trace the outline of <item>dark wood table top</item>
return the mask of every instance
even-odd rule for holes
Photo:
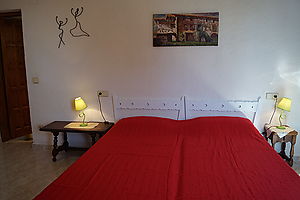
[[[104,133],[108,131],[114,124],[115,123],[110,122],[106,123],[102,122],[87,122],[90,123],[99,123],[96,127],[88,129],[89,128],[63,128],[68,124],[73,122],[77,122],[81,123],[78,121],[55,121],[51,123],[41,128],[40,127],[40,131],[59,132],[73,132],[84,133],[82,132],[91,133]]]

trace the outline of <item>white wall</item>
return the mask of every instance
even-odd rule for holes
[[[184,95],[195,98],[255,99],[259,96],[264,97],[266,91],[277,91],[282,96],[288,96],[294,100],[292,110],[288,115],[288,123],[300,131],[300,47],[298,39],[300,32],[299,20],[300,16],[300,0],[249,0],[185,0],[123,0],[97,1],[67,0],[63,1],[53,0],[6,0],[0,4],[0,10],[15,9],[22,9],[27,71],[34,142],[42,144],[51,144],[52,138],[50,134],[38,131],[38,126],[46,124],[54,120],[68,120],[77,119],[76,115],[71,106],[71,100],[75,97],[81,95],[90,107],[87,111],[88,120],[99,120],[96,90],[105,89],[120,96],[145,97],[177,97]],[[206,12],[208,11],[220,11],[220,31],[218,47],[174,47],[156,48],[152,47],[152,13],[177,13]],[[84,6],[84,14],[79,18],[84,28],[92,36],[88,38],[72,38],[68,32],[64,33],[66,45],[58,49],[58,33],[55,15],[71,19],[70,8]],[[264,123],[268,121],[272,111],[272,101],[263,99],[258,118],[258,129],[262,129]],[[109,98],[104,100],[104,111],[109,120],[113,120],[111,102]],[[72,136],[70,142],[76,145],[83,145],[81,136]],[[31,78],[38,76],[41,82],[37,85],[32,84]],[[296,147],[296,154],[300,155],[300,139]],[[66,28],[70,29],[72,25],[72,19]]]

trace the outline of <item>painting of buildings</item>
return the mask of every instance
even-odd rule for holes
[[[218,46],[219,20],[219,12],[213,12],[209,13],[202,13],[180,14],[153,14],[153,47],[168,46]]]

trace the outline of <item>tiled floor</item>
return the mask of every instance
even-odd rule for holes
[[[300,156],[296,156],[295,158],[294,156],[294,161],[292,169],[293,168],[300,176]]]
[[[52,162],[51,157],[51,146],[32,145],[31,141],[25,141],[16,140],[6,143],[0,143],[0,200],[28,200],[33,198],[39,193],[68,167],[82,155],[85,151],[76,151],[72,150],[67,153],[59,153],[57,162]],[[296,157],[293,168],[300,174],[300,157]]]
[[[31,141],[22,141],[16,140],[6,143],[0,143],[0,200],[29,200],[35,197],[39,193],[58,176],[84,153],[84,151],[71,151],[67,153],[62,153],[57,156],[57,162],[52,162],[51,155],[51,146],[33,145]]]

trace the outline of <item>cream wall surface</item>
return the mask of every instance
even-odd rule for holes
[[[293,98],[292,112],[288,113],[288,123],[300,131],[300,47],[298,39],[300,32],[299,18],[300,0],[282,0],[229,0],[225,1],[219,0],[123,0],[98,1],[94,0],[67,0],[63,1],[53,0],[2,0],[0,4],[0,10],[22,9],[27,73],[34,142],[40,144],[52,144],[52,135],[38,131],[39,126],[44,125],[55,120],[70,120],[77,119],[77,113],[72,110],[71,101],[75,96],[82,96],[88,105],[87,114],[88,120],[101,120],[98,110],[96,91],[100,89],[104,89],[120,96],[135,97],[156,97],[175,98],[184,95],[193,98],[218,99],[255,99],[262,95],[262,100],[258,114],[257,129],[262,130],[263,124],[268,121],[272,111],[273,100],[265,100],[265,92],[276,91],[282,96]],[[182,13],[215,11],[220,12],[220,30],[218,47],[172,47],[156,48],[152,46],[152,13]],[[83,28],[92,36],[83,38],[73,38],[68,31],[74,24],[69,9],[84,6],[84,12],[79,18]],[[56,14],[61,18],[69,17],[69,22],[66,26],[65,39],[66,45],[58,49],[59,33],[55,19]],[[86,146],[90,138],[79,135],[70,136],[70,143],[74,146]],[[113,120],[111,98],[107,98],[103,100],[104,113],[109,120]],[[39,77],[40,83],[35,85],[31,81],[32,77]],[[296,149],[296,155],[300,155],[300,137]]]

